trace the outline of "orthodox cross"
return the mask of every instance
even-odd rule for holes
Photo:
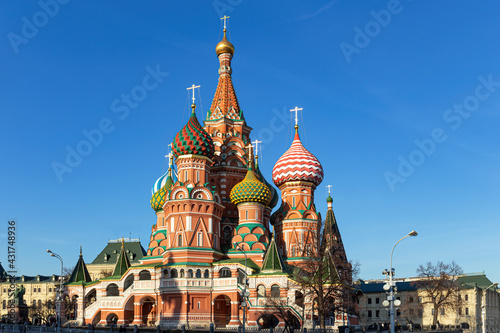
[[[262,144],[262,141],[256,140],[251,143],[253,144],[252,147],[254,144],[255,148],[255,155],[258,156],[258,147],[261,142]]]
[[[244,147],[248,149],[249,161],[253,160],[252,159],[252,150],[253,146],[252,144],[248,144],[248,146]]]
[[[302,111],[304,109],[302,108],[295,107],[295,108],[290,110],[291,112],[295,112],[295,125],[298,125],[298,116],[297,118],[298,111]]]
[[[328,185],[326,186],[328,190],[328,194],[330,195],[331,190],[332,186],[330,185]]]
[[[192,90],[192,101],[194,105],[195,102],[195,88],[200,88],[200,85],[197,86],[193,84],[191,87],[187,88],[187,90]]]
[[[229,16],[223,15],[225,16],[219,19],[224,20],[224,30],[226,30],[226,19],[231,18]]]
[[[170,152],[164,157],[168,158],[169,161],[168,165],[169,163],[169,167],[172,165],[173,161],[174,154],[173,156],[172,152]]]

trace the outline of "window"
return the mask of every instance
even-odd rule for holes
[[[41,292],[41,288],[38,288],[38,292]]]
[[[36,308],[36,300],[33,300],[33,304],[32,307],[35,308]]]
[[[257,288],[257,296],[258,298],[262,298],[266,297],[266,290],[264,285],[259,285]]]
[[[187,278],[192,278],[193,276],[193,270],[191,269],[189,269],[187,273]]]
[[[380,310],[376,310],[376,317],[379,318],[380,316]]]
[[[49,292],[52,292],[52,288],[49,288]]]
[[[434,315],[434,309],[431,309],[431,315]]]
[[[202,270],[198,269],[196,271],[195,277],[197,278],[201,278],[202,276],[201,271]]]
[[[414,298],[413,297],[409,297],[409,303],[413,303],[414,302]]]
[[[200,231],[197,236],[198,238],[198,246],[201,246],[199,247],[203,246],[203,235]]]
[[[185,170],[185,177],[184,181],[186,182],[188,179],[188,172],[189,171]]]
[[[184,269],[181,269],[180,272],[180,277],[183,278],[184,278]]]
[[[370,310],[368,310],[368,317],[371,318],[372,316],[372,311]]]
[[[372,298],[368,298],[367,303],[368,304],[372,304]]]
[[[178,236],[178,246],[182,246],[182,236],[180,233]]]
[[[210,276],[209,270],[208,269],[204,271],[204,278],[209,278]]]
[[[443,308],[441,308],[440,313],[441,316],[444,316],[445,314],[445,309]]]
[[[468,295],[466,293],[465,297],[465,301],[468,301]]]
[[[106,296],[119,296],[119,290],[117,285],[113,283],[111,284],[109,284],[106,289]]]
[[[196,181],[198,184],[199,180],[199,176],[200,174],[198,169],[196,172]]]
[[[230,277],[232,276],[231,271],[229,268],[225,267],[223,267],[223,268],[219,270],[219,276],[222,278]]]
[[[176,278],[178,277],[178,273],[176,269],[172,269],[170,273],[171,274],[171,278]]]
[[[459,316],[463,315],[462,314],[462,308],[459,308],[458,311]]]
[[[259,211],[257,209],[255,212],[255,217],[257,221],[259,218],[259,213],[258,215]]]
[[[465,308],[465,313],[467,317],[469,314],[469,308]]]
[[[197,303],[197,308],[200,309],[200,302]]]
[[[275,284],[271,288],[271,298],[279,298],[280,296],[280,290],[279,286]]]
[[[3,300],[3,309],[6,309],[6,300]]]
[[[33,292],[36,293],[36,288],[33,288]]]
[[[380,304],[380,298],[375,298],[375,302],[376,304]]]
[[[139,280],[151,280],[151,275],[149,271],[145,270],[144,270],[139,273]]]
[[[292,207],[296,207],[295,201],[295,197],[292,197]]]
[[[248,219],[248,210],[246,210],[245,213],[245,219]]]
[[[423,317],[423,310],[421,309],[418,310],[418,315],[419,317]]]
[[[41,308],[42,306],[42,301],[40,300],[38,300],[38,307]]]

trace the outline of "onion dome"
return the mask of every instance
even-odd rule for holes
[[[226,35],[226,29],[224,29],[224,34],[222,40],[217,44],[215,49],[217,56],[218,56],[223,53],[230,53],[232,57],[234,55],[234,51],[235,49],[232,43],[227,40]]]
[[[269,188],[271,195],[271,200],[268,206],[273,209],[277,204],[279,200],[279,195],[277,190],[270,184],[267,181],[262,174],[259,168],[258,163],[258,156],[256,156],[256,162],[255,173],[258,177],[260,181],[261,181]]]
[[[230,199],[232,203],[236,205],[240,203],[247,202],[256,202],[269,206],[271,199],[271,193],[268,187],[260,180],[253,170],[250,163],[247,173],[244,179],[233,187],[230,193]]]
[[[172,176],[172,170],[170,166],[168,171],[157,180],[153,186],[152,191],[152,196],[150,202],[152,208],[156,211],[161,210],[165,202],[167,192],[170,190],[175,182]]]
[[[304,147],[300,140],[298,132],[298,124],[295,127],[295,136],[291,146],[278,160],[273,168],[272,177],[275,184],[279,187],[285,183],[291,181],[305,181],[310,182],[317,186],[322,182],[324,174],[322,167],[317,158]]]
[[[199,123],[195,113],[196,106],[193,102],[192,107],[192,114],[186,125],[178,132],[173,141],[172,152],[176,158],[182,155],[192,155],[190,154],[205,156],[211,159],[214,155],[214,145],[210,136]]]
[[[333,201],[333,199],[330,194],[329,195],[326,200],[328,204],[329,203],[332,203]]]

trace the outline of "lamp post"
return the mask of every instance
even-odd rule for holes
[[[59,314],[57,320],[57,331],[61,333],[61,326],[62,306],[62,287],[64,279],[63,274],[63,260],[61,256],[55,253],[48,249],[47,248],[47,253],[49,253],[51,257],[54,257],[60,260],[61,264],[61,273],[59,279],[60,277],[60,286],[59,286],[57,299],[59,304],[58,311],[59,309]]]
[[[484,301],[482,305],[482,333],[486,333],[487,332],[486,327],[486,317],[487,295],[486,295],[489,288],[493,286],[498,286],[499,283],[497,282],[492,284],[491,285],[484,289],[484,293],[483,298],[484,296]]]
[[[395,332],[395,318],[394,314],[395,292],[395,283],[393,280],[395,270],[392,266],[393,255],[395,247],[404,239],[409,237],[413,237],[418,235],[417,231],[412,231],[406,235],[399,240],[393,247],[391,252],[390,263],[390,271],[384,270],[383,274],[388,275],[389,279],[389,284],[384,285],[384,290],[389,291],[389,295],[384,303],[385,306],[390,305],[390,332],[393,333]],[[398,301],[396,305],[398,306],[400,302]]]
[[[245,258],[245,279],[243,293],[243,300],[241,304],[242,304],[243,310],[243,316],[242,333],[245,333],[246,312],[247,303],[246,299],[247,295],[247,285],[248,281],[247,268],[247,256],[246,252],[238,243],[234,243],[234,245],[235,249],[240,251],[244,254]]]

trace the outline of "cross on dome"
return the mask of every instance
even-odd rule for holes
[[[255,154],[257,158],[258,155],[258,147],[261,142],[262,144],[262,141],[256,140],[252,142],[252,143],[255,148]]]
[[[244,148],[248,149],[249,161],[252,161],[252,157],[253,145],[251,144],[249,144]]]
[[[194,83],[192,86],[187,88],[187,90],[192,90],[192,103],[195,104],[195,88],[200,88],[200,85],[196,86]]]
[[[328,193],[330,196],[331,192],[332,185],[327,185],[326,188],[328,189]]]
[[[221,18],[220,19],[224,21],[224,32],[226,29],[226,21],[229,17],[230,19],[230,16],[223,15],[225,16]]]
[[[299,108],[296,106],[295,108],[290,110],[290,112],[295,112],[295,124],[297,127],[298,123],[298,111],[302,111],[303,109],[304,108]]]

